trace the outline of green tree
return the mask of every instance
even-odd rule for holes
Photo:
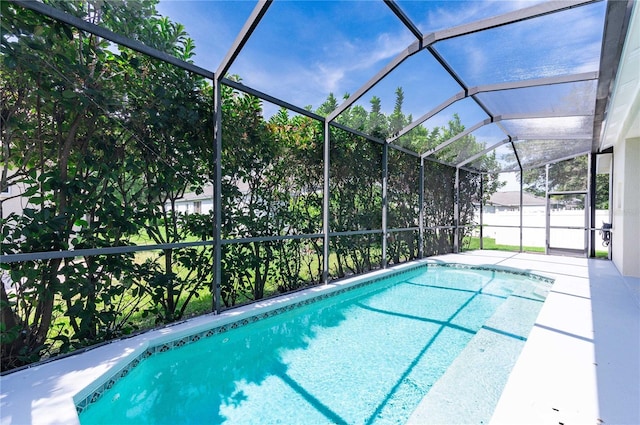
[[[286,185],[288,171],[286,147],[278,141],[262,116],[262,106],[259,98],[237,92],[228,87],[223,87],[223,128],[222,132],[223,154],[223,229],[225,237],[242,238],[273,236],[281,236],[287,227],[286,217],[291,198]],[[268,241],[232,245],[225,248],[222,289],[225,305],[232,305],[240,298],[256,300],[264,297],[267,284],[273,280],[277,251],[274,242]]]
[[[401,87],[396,88],[396,97],[395,106],[393,112],[389,118],[389,134],[396,134],[405,127],[412,122],[412,116],[406,117],[402,111],[404,100],[404,93]]]
[[[168,244],[185,241],[191,238],[212,237],[211,232],[205,233],[192,228],[191,224],[201,221],[211,227],[206,217],[187,217],[177,211],[177,202],[188,192],[202,193],[204,185],[210,182],[213,155],[212,88],[202,78],[169,64],[123,49],[120,56],[131,65],[131,75],[136,75],[123,86],[127,94],[124,109],[125,125],[132,136],[128,148],[137,153],[133,171],[139,183],[136,195],[142,202],[136,202],[136,222],[155,244]],[[202,248],[183,248],[179,250],[166,248],[159,255],[160,264],[150,259],[148,265],[152,275],[143,289],[155,301],[157,321],[170,322],[182,317],[191,299],[212,283],[208,260],[212,252]],[[181,25],[169,22],[165,17],[148,23],[156,29],[158,38],[165,43],[172,54],[186,61],[192,59],[194,46]]]
[[[323,130],[321,122],[302,116],[290,117],[286,110],[282,109],[269,122],[269,129],[278,144],[283,146],[281,165],[285,166],[280,182],[284,187],[283,192],[287,192],[288,208],[282,211],[279,227],[289,234],[316,234],[322,231],[323,180],[324,175],[323,158]],[[306,241],[294,239],[275,243],[278,254],[276,258],[278,272],[277,279],[277,287],[280,292],[290,291],[309,283],[319,283],[322,275],[323,253],[321,240],[313,239]]]
[[[610,183],[610,178],[609,174],[596,174],[596,209],[601,209],[605,210],[609,209]]]
[[[179,214],[177,205],[187,192],[200,192],[211,183],[213,164],[213,87],[198,76],[87,34],[4,1],[2,8],[2,142],[2,187],[22,187],[21,197],[28,202],[23,212],[2,220],[3,254],[133,245],[139,243],[167,244],[212,238],[212,214]],[[222,91],[222,238],[254,238],[244,243],[223,244],[222,301],[228,306],[321,281],[323,260],[322,239],[265,241],[260,238],[320,233],[322,228],[324,130],[321,122],[282,111],[266,123],[259,99],[223,86]],[[2,368],[14,367],[50,355],[134,331],[133,315],[142,311],[165,323],[183,317],[190,302],[211,284],[211,248],[165,248],[145,255],[100,255],[2,264],[12,282],[8,291],[1,287]],[[331,231],[377,230],[381,229],[383,145],[347,131],[331,128]],[[48,1],[66,12],[189,61],[195,47],[182,26],[156,14],[156,0],[130,2],[77,1]],[[388,189],[390,227],[413,227],[417,225],[419,175],[419,160],[390,149]],[[362,106],[350,107],[337,118],[340,123],[383,140],[413,121],[403,114],[404,92],[398,87],[394,111],[388,118],[381,110],[381,99],[372,97],[368,111]],[[381,235],[373,234],[331,238],[331,248],[337,259],[333,274],[339,276],[371,270],[381,264]],[[452,167],[428,162],[425,199],[427,225],[452,225]],[[428,130],[420,126],[402,138],[401,144],[420,153],[465,130],[457,116],[445,127]],[[417,257],[417,232],[402,232],[389,241],[389,261],[398,262]],[[479,178],[461,172],[462,223],[468,221]],[[464,151],[442,151],[440,159],[451,163],[482,148],[471,135],[462,140]],[[427,244],[437,253],[451,245],[452,232],[437,230]],[[339,106],[332,93],[316,111],[325,117]]]
[[[166,168],[151,166],[153,162],[167,165],[168,160],[159,153],[182,158],[194,154],[194,133],[208,124],[186,128],[206,115],[211,116],[211,109],[199,115],[201,103],[193,107],[193,83],[200,89],[202,83],[195,79],[175,82],[185,76],[164,66],[155,68],[127,50],[116,53],[110,43],[9,3],[2,2],[2,77],[8,83],[2,86],[2,187],[12,186],[27,204],[22,214],[9,214],[2,222],[4,254],[130,245],[143,226],[153,234],[148,224],[157,216],[142,217],[141,199],[157,201],[162,189],[150,188],[158,183],[151,171],[166,173]],[[14,367],[52,353],[110,338],[132,330],[131,315],[142,308],[146,298],[141,291],[158,272],[147,264],[139,264],[131,254],[49,259],[1,265],[12,281],[10,290],[1,289],[2,333],[2,368]],[[68,1],[52,3],[68,13],[186,58],[194,48],[180,27],[156,16],[155,1],[142,1],[137,3]],[[148,97],[144,105],[138,99],[142,92],[157,94],[159,85],[174,92],[162,99],[163,105]],[[186,124],[172,132],[160,127],[171,113]],[[154,107],[158,110],[153,118],[145,120],[141,110],[151,111]],[[156,73],[154,77],[131,79],[141,71]],[[171,100],[183,102],[183,108],[167,105]],[[180,184],[191,185],[194,180],[182,178]],[[156,126],[152,132],[141,131]]]
[[[22,215],[10,214],[3,222],[3,252],[37,252],[127,244],[127,235],[134,230],[123,215],[127,212],[115,194],[114,176],[121,171],[121,164],[114,160],[112,147],[121,142],[121,134],[113,117],[122,99],[110,77],[112,73],[106,42],[5,2],[2,6],[2,72],[11,83],[3,88],[3,124],[3,186],[11,185],[24,191],[19,195],[28,202]],[[5,265],[13,284],[12,291],[2,291],[3,345],[3,367],[18,365],[48,352],[54,339],[63,348],[105,335],[121,332],[126,324],[116,317],[122,304],[110,304],[98,315],[99,297],[108,299],[122,292],[126,279],[112,285],[123,269],[134,267],[130,257],[123,256],[119,258],[91,257],[68,259],[53,259]],[[139,15],[114,7],[97,8],[93,3],[67,2],[60,5],[67,11],[98,24],[104,18],[119,19],[129,15],[134,22]],[[63,301],[73,335],[69,335],[66,327],[56,335],[55,321],[60,315],[58,301]],[[151,12],[148,8],[142,7],[136,11],[140,14]],[[129,312],[136,306],[127,305]]]
[[[582,156],[552,164],[549,167],[548,182],[550,192],[557,192],[583,190],[587,188],[588,169],[587,156]],[[523,176],[524,187],[529,191],[539,196],[544,196],[546,192],[546,166],[526,171]]]
[[[368,121],[366,128],[366,132],[372,136],[380,139],[385,140],[389,134],[389,126],[387,117],[381,112],[381,99],[375,96],[370,100],[371,108]]]
[[[588,155],[583,155],[578,157],[549,165],[548,183],[550,192],[577,191],[586,191],[588,184]],[[524,189],[538,196],[545,196],[547,185],[546,177],[547,179],[546,166],[526,170],[523,175]],[[596,209],[609,209],[609,174],[596,174]]]
[[[420,162],[419,158],[413,157],[394,149],[389,149],[388,156],[388,187],[387,191],[388,201],[388,216],[387,223],[389,229],[415,227],[419,226],[419,196]],[[418,257],[418,233],[414,231],[409,232],[405,231],[391,234],[388,241],[388,262],[397,263],[414,259]]]
[[[356,230],[377,229],[381,228],[381,174],[382,146],[360,136],[340,129],[331,128],[330,140],[330,227],[332,231],[339,232]],[[336,259],[334,275],[341,277],[349,273],[359,273],[374,268],[380,264],[380,235],[356,235],[354,236],[340,236],[331,238],[331,249]],[[348,108],[338,118],[339,123],[354,129],[368,133],[383,140],[388,132],[386,116],[381,112],[380,99],[375,97],[371,100],[372,110],[368,113],[360,106]],[[337,103],[331,94],[316,112],[320,115],[325,115],[334,110]]]

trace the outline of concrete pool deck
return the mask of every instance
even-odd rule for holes
[[[488,264],[520,268],[556,279],[504,389],[491,421],[496,424],[640,424],[640,279],[623,278],[612,263],[605,260],[487,251],[473,251],[468,253],[445,255],[437,258],[447,261],[481,265]]]
[[[494,413],[491,423],[503,424],[640,424],[640,279],[622,277],[611,262],[602,260],[492,251],[475,251],[432,257],[428,261],[442,261],[478,265],[495,265],[523,269],[556,279],[502,394]],[[73,397],[81,390],[100,377],[111,373],[110,369],[127,357],[139,351],[155,338],[169,338],[210,325],[212,318],[231,321],[269,305],[273,305],[302,296],[298,293],[233,310],[218,316],[204,316],[170,327],[143,334],[137,337],[115,342],[78,354],[9,374],[0,378],[0,424],[78,424]],[[323,288],[314,288],[315,295]]]

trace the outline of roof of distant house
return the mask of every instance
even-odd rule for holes
[[[202,186],[203,193],[197,194],[194,192],[185,192],[181,198],[178,198],[178,201],[183,202],[206,201],[213,201],[214,193],[214,188],[212,184],[206,184]],[[236,183],[236,187],[244,194],[249,192],[249,187],[247,183],[241,181]]]
[[[520,191],[506,191],[504,192],[497,192],[491,195],[488,204],[490,205],[499,206],[518,207],[520,204]],[[545,198],[537,196],[523,191],[522,198],[522,206],[542,206],[546,205]]]
[[[197,194],[194,192],[185,192],[181,199],[179,198],[180,201],[187,202],[207,200],[213,200],[213,186],[209,184],[202,187],[203,191],[201,194]]]

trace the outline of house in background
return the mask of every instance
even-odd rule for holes
[[[512,211],[519,211],[520,203],[520,191],[506,191],[504,192],[497,192],[492,194],[489,200],[484,206],[484,213],[489,214]],[[522,198],[523,212],[540,212],[544,213],[546,203],[544,198],[523,191]]]
[[[187,214],[191,214],[195,213],[200,214],[209,214],[213,209],[213,185],[204,185],[202,193],[198,194],[194,192],[187,192],[179,199],[175,201],[176,208],[176,212]]]
[[[22,183],[15,183],[10,185],[9,185],[0,192],[0,214],[3,219],[6,219],[10,214],[14,213],[18,215],[22,214],[24,209],[29,205],[27,199],[21,196],[25,191],[25,185]],[[32,204],[30,207],[35,208]]]
[[[488,202],[484,203],[482,220],[483,228],[483,236],[495,239],[495,243],[500,245],[519,246],[521,237],[524,246],[542,248],[546,246],[546,231],[547,221],[546,198],[522,191],[522,214],[520,210],[520,191],[507,191],[493,193]],[[549,225],[554,227],[552,244],[561,241],[564,247],[572,249],[583,249],[585,245],[584,230],[574,229],[582,226],[587,227],[587,219],[584,201],[572,198],[566,199],[561,198],[557,199],[551,196],[549,200]],[[596,223],[609,222],[609,210],[596,210]],[[479,208],[475,218],[475,223],[480,224]],[[522,223],[522,236],[519,229]]]
[[[214,187],[212,184],[207,184],[203,186],[203,192],[199,194],[192,192],[185,192],[182,198],[175,201],[176,208],[176,212],[187,214],[191,214],[195,213],[202,214],[208,214],[213,211]],[[244,197],[250,193],[249,185],[245,182],[240,181],[236,183],[236,187]]]

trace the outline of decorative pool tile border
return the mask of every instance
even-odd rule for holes
[[[459,269],[478,270],[490,270],[528,277],[535,280],[553,284],[554,279],[521,270],[496,266],[483,266],[454,263],[440,263],[425,261],[404,268],[396,272],[387,273],[368,279],[312,297],[245,318],[190,335],[149,347],[109,377],[87,396],[75,404],[77,413],[81,413],[101,398],[103,394],[114,386],[117,381],[128,375],[130,371],[136,367],[143,361],[154,355],[187,345],[212,336],[221,334],[233,329],[253,323],[308,305],[372,284],[391,277],[400,277],[421,268],[435,268],[439,267]]]

